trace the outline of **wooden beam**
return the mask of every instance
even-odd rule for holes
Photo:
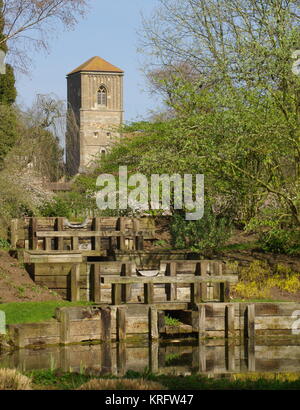
[[[129,284],[125,285],[122,285],[122,300],[126,303],[128,303],[130,301],[131,297],[131,288],[133,287]],[[129,279],[132,275],[132,264],[130,263],[123,263],[121,269],[121,276],[124,277],[129,277]]]
[[[175,283],[173,284],[167,284],[166,286],[166,290],[167,300],[170,301],[176,301],[177,299],[177,284]],[[176,262],[174,262],[170,261],[167,265],[166,274],[166,276],[175,277],[176,277],[177,271],[177,269],[176,271],[177,266]]]
[[[109,308],[101,308],[101,341],[106,342],[111,342],[111,309]]]
[[[122,302],[122,289],[120,284],[112,284],[111,294],[112,296],[112,305],[120,305]]]
[[[165,331],[165,312],[163,311],[158,311],[158,327],[159,333],[164,333]]]
[[[18,219],[13,219],[11,220],[10,233],[10,239],[12,249],[17,247],[18,235]]]
[[[208,277],[196,276],[184,275],[186,276],[174,277],[163,276],[151,277],[129,277],[111,276],[107,276],[103,277],[104,283],[109,284],[163,284],[174,284],[172,283],[181,284],[189,284],[207,282],[221,283],[228,282],[234,283],[238,280],[236,276],[228,276],[230,275],[222,276],[212,276]]]
[[[31,218],[30,221],[30,230],[29,228],[30,234],[30,248],[34,250],[38,249],[37,248],[38,241],[36,233],[37,229],[37,218]]]
[[[59,250],[63,250],[64,248],[64,231],[63,233],[64,227],[64,218],[59,217],[56,220],[55,228],[57,232],[54,233],[59,234],[55,237],[57,238],[56,243],[56,248]],[[38,235],[37,233],[37,237],[39,237]]]
[[[100,303],[101,301],[101,277],[100,264],[96,263],[92,265],[93,267],[91,278],[92,296],[92,301],[96,303]]]
[[[78,250],[79,248],[79,238],[77,237],[72,237],[72,250]],[[48,239],[47,237],[46,239]]]
[[[247,336],[249,340],[254,341],[255,339],[255,305],[253,304],[251,304],[247,306],[246,315],[246,323],[247,328],[246,330],[247,332]]]
[[[157,309],[151,306],[149,309],[149,336],[151,340],[156,340],[159,338],[158,321],[158,313]]]
[[[235,308],[234,304],[230,304],[225,307],[225,336],[226,338],[230,338],[235,337]]]
[[[32,254],[26,251],[24,253],[24,262],[27,263],[41,264],[50,263],[54,263],[56,264],[61,263],[65,264],[70,263],[83,263],[83,255],[80,253],[75,254],[73,253],[63,253],[57,254],[53,253],[43,254],[42,253],[38,254]]]
[[[154,287],[153,283],[145,283],[144,286],[144,304],[152,304],[154,301]]]
[[[126,225],[125,223],[126,221],[124,217],[119,217],[117,225],[121,234],[119,237],[118,244],[119,249],[122,251],[124,251],[126,247],[125,244],[125,236],[123,235],[123,231],[124,233],[126,229]]]
[[[197,316],[198,328],[198,334],[199,340],[205,338],[206,336],[206,309],[204,304],[197,304],[196,307]]]
[[[101,251],[101,236],[95,236],[93,239],[93,250],[97,251]],[[93,228],[96,233],[99,233],[101,228],[101,219],[98,217],[97,217],[93,219]]]
[[[125,307],[121,307],[123,308],[118,307],[117,310],[116,322],[117,324],[117,341],[123,341],[126,339],[127,317],[127,308]]]
[[[130,231],[132,230],[127,230],[121,233],[121,232],[116,230],[114,231],[110,230],[104,231],[90,231],[71,230],[67,231],[37,231],[36,236],[40,238],[50,237],[53,238],[66,238],[79,237],[84,238],[107,237],[118,237],[123,236],[126,238],[132,238],[137,236],[136,232]],[[149,234],[149,231],[141,231],[142,235]]]
[[[226,279],[225,281],[220,282],[220,302],[224,302],[225,303],[230,301],[230,283],[231,281]],[[227,279],[227,274],[226,277]]]
[[[71,272],[71,301],[74,302],[80,301],[80,264],[75,264],[72,269]]]

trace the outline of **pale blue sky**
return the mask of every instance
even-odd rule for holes
[[[141,26],[141,12],[147,15],[158,4],[158,0],[91,0],[91,10],[84,20],[80,21],[73,31],[59,33],[58,38],[50,42],[51,50],[47,55],[40,51],[32,56],[34,65],[31,69],[30,76],[17,75],[18,103],[29,107],[37,94],[45,94],[54,93],[61,99],[66,100],[66,74],[90,58],[97,55],[125,70],[124,95],[125,121],[132,121],[145,116],[152,110],[159,108],[159,102],[146,92],[147,87],[145,79],[141,71],[142,56],[137,53],[138,41],[137,32]]]

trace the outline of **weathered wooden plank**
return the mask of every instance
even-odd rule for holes
[[[165,312],[163,311],[158,311],[158,327],[159,333],[164,333],[165,331],[165,326],[166,328],[165,321]]]
[[[227,338],[231,338],[235,336],[235,308],[233,304],[229,304],[231,305],[227,305],[225,309],[225,337]]]
[[[220,301],[225,303],[230,301],[230,280],[226,279],[225,283],[224,281],[220,282]],[[227,279],[227,276],[226,277]]]
[[[52,276],[44,275],[42,276],[35,276],[35,283],[39,285],[43,285],[48,287],[49,288],[53,289],[58,288],[62,289],[64,288],[66,289],[70,287],[70,283],[69,276],[67,275],[62,276],[58,275]],[[87,277],[82,275],[81,274],[78,281],[78,285],[82,288],[87,288]]]
[[[70,238],[72,239],[72,249],[74,250],[78,250],[79,248],[79,238],[75,236],[75,237]],[[46,239],[48,239],[47,237]]]
[[[149,309],[149,336],[151,340],[156,340],[159,338],[158,321],[158,312],[156,308],[151,306]]]
[[[149,282],[144,284],[144,303],[147,304],[152,304],[154,301],[154,287],[153,283],[149,283]]]
[[[121,307],[123,308],[118,307],[117,310],[116,322],[117,326],[117,340],[119,341],[123,341],[126,339],[127,323],[127,308],[125,307]]]
[[[112,288],[111,292],[112,298],[112,305],[120,305],[122,302],[122,289],[120,284],[112,284]]]
[[[212,277],[214,276],[207,277],[195,276],[187,277],[189,276],[181,277],[168,277],[164,276],[150,277],[120,277],[106,276],[102,278],[104,283],[129,284],[141,283],[166,284],[172,283],[181,284],[189,284],[205,282],[212,282],[216,283],[229,282],[235,283],[237,280],[237,276],[225,276],[227,277],[220,276]]]
[[[121,232],[116,230],[114,231],[96,231],[72,230],[68,231],[66,230],[62,232],[58,231],[37,231],[35,235],[39,238],[51,237],[52,238],[62,238],[60,239],[66,238],[79,237],[83,238],[106,237],[119,237],[123,236],[126,238],[131,238],[136,237],[136,232],[132,231],[127,231]],[[140,233],[144,236],[151,234],[150,232],[145,231]]]
[[[37,249],[38,241],[37,234],[36,236],[37,226],[37,219],[35,218],[31,218],[30,222],[29,231],[29,244],[30,248],[34,250]]]
[[[129,285],[122,285],[122,299],[125,303],[129,302],[131,298],[131,293],[132,287],[129,283]],[[132,275],[132,264],[130,263],[125,263],[123,264],[122,265],[121,272],[121,276],[124,277],[131,277]]]
[[[64,230],[64,218],[59,217],[56,220],[55,228],[57,232],[55,233],[60,234],[55,238],[57,238],[56,243],[56,248],[59,250],[63,250],[64,248],[64,236],[62,231]],[[38,233],[37,236],[38,238]]]
[[[93,238],[93,249],[96,251],[101,251],[101,237],[97,236]],[[99,232],[101,229],[101,219],[97,217],[93,219],[93,228],[95,232]]]
[[[126,247],[125,246],[125,236],[123,236],[123,232],[125,232],[126,228],[126,222],[125,218],[121,217],[118,220],[118,227],[121,234],[118,239],[118,245],[120,250],[123,251],[124,251]]]
[[[201,296],[202,294],[200,284],[204,279],[205,278],[201,277],[201,282],[193,280],[190,285],[190,299],[192,304],[197,304],[203,302],[203,300]],[[196,278],[195,276],[194,279]]]
[[[176,301],[177,299],[177,286],[174,282],[174,284],[167,284],[166,286],[166,290],[167,300],[170,301]],[[171,262],[167,264],[166,275],[166,276],[175,277],[177,272],[176,269],[177,267],[175,262],[169,261]]]
[[[10,239],[12,249],[17,247],[18,237],[18,219],[13,219],[11,220],[10,231]]]
[[[64,263],[83,263],[83,255],[80,253],[74,254],[70,253],[60,254],[31,254],[26,251],[24,251],[24,262],[30,264],[32,263],[37,264],[44,264],[53,263],[57,264]]]
[[[112,331],[111,324],[111,309],[109,308],[101,308],[101,339],[103,342],[110,343],[112,334],[111,336]]]
[[[202,339],[206,337],[206,318],[205,305],[201,304],[196,305],[196,306],[198,317],[197,322],[198,320],[198,335],[199,339]]]
[[[52,242],[51,238],[45,238],[45,242],[44,249],[47,251],[51,251],[52,249]]]
[[[247,336],[249,340],[254,341],[255,339],[255,305],[253,304],[251,304],[247,306],[246,316]]]
[[[70,325],[69,314],[67,308],[62,308],[60,309],[59,320],[61,324],[60,333],[60,340],[62,344],[66,344],[70,343]]]
[[[96,303],[100,303],[101,301],[101,269],[100,264],[94,264],[92,268],[91,281],[91,285],[92,301],[94,301]]]
[[[226,340],[225,349],[225,357],[226,367],[227,371],[231,372],[235,372],[236,369],[235,364],[235,344],[231,342],[227,341]]]
[[[79,264],[75,264],[72,269],[71,274],[71,301],[74,302],[80,301],[80,266]]]

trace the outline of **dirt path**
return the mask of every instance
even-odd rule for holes
[[[45,287],[43,287],[36,285],[24,268],[17,260],[10,256],[8,252],[0,250],[0,303],[34,301],[39,301],[62,300],[62,298],[54,292]]]

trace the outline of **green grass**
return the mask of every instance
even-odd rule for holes
[[[287,374],[287,377],[275,374],[263,375],[249,375],[245,374],[240,377],[212,378],[208,378],[202,375],[179,376],[169,375],[157,375],[149,373],[140,373],[129,370],[123,378],[138,379],[142,378],[158,382],[171,390],[300,390],[300,374]],[[59,370],[36,370],[24,373],[33,379],[33,389],[43,389],[72,390],[76,389],[91,378],[98,378],[95,376],[89,376],[77,373],[63,372]],[[111,376],[104,377],[114,379],[117,377]]]
[[[84,305],[85,306],[93,304],[90,302],[78,302],[56,301],[49,301],[47,302],[24,302],[6,303],[0,304],[0,310],[5,312],[6,316],[6,323],[10,324],[31,323],[47,321],[54,317],[55,309],[58,307],[67,307]]]
[[[230,300],[230,302],[243,303],[243,302],[252,303],[281,303],[285,302],[287,303],[290,302],[286,300],[282,300],[266,299],[260,299],[256,298],[248,299],[238,298],[234,298]]]
[[[179,320],[168,315],[165,315],[165,325],[170,326],[179,326],[183,323],[179,321]]]

